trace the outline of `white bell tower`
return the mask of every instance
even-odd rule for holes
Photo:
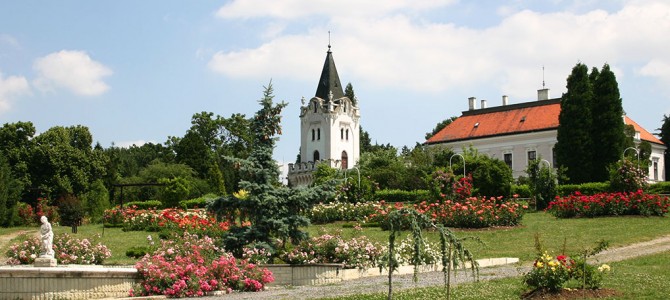
[[[307,185],[311,183],[312,179],[311,173],[319,162],[324,162],[335,168],[350,169],[358,162],[360,154],[360,144],[359,129],[360,112],[358,106],[344,94],[342,85],[340,81],[329,45],[326,58],[320,78],[315,96],[307,102],[303,96],[300,113],[301,129],[300,163],[296,165],[289,164],[289,182],[292,186]]]

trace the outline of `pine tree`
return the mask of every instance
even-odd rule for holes
[[[588,74],[588,69],[586,65],[579,63],[573,68],[571,75],[567,79],[567,92],[563,94],[561,102],[561,111],[559,115],[559,125],[557,133],[557,137],[556,152],[558,163],[561,167],[567,168],[566,174],[571,183],[582,183],[591,181],[591,177],[593,166],[591,162],[593,155],[593,147],[590,135],[592,131],[591,111],[593,95],[591,84]]]
[[[351,83],[348,83],[345,88],[345,96],[346,96],[352,101],[353,105],[357,106],[357,101],[355,95],[355,93],[353,87]]]
[[[309,219],[302,213],[319,199],[328,198],[332,190],[330,181],[327,185],[309,188],[291,189],[282,185],[279,181],[280,172],[277,163],[272,157],[276,136],[281,134],[281,111],[287,104],[283,102],[277,104],[273,103],[273,91],[271,83],[264,90],[263,97],[259,102],[262,107],[254,116],[251,123],[252,141],[252,150],[248,158],[242,159],[231,157],[224,157],[239,166],[243,178],[239,184],[240,188],[248,192],[248,196],[243,199],[238,199],[233,196],[224,196],[210,204],[209,209],[215,211],[219,217],[235,215],[235,212],[243,212],[239,218],[247,217],[251,224],[247,226],[232,225],[230,232],[223,237],[224,247],[239,257],[243,246],[247,246],[268,248],[272,252],[276,239],[281,240],[283,245],[287,242],[297,242],[305,239],[308,235],[300,229],[309,225]]]
[[[591,136],[594,151],[592,160],[593,166],[593,171],[591,181],[603,182],[609,178],[608,167],[619,160],[624,149],[625,135],[623,119],[623,109],[618,86],[615,75],[610,69],[609,65],[605,64],[599,74],[595,68],[592,74],[596,73],[593,88],[593,100],[591,108],[592,119]]]

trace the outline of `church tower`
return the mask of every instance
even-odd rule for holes
[[[289,164],[289,184],[293,186],[307,185],[312,182],[311,174],[318,163],[326,163],[335,168],[346,169],[353,168],[358,161],[360,154],[360,147],[359,126],[360,112],[358,106],[344,94],[334,61],[330,45],[329,46],[315,95],[307,103],[303,97],[300,110],[301,130],[300,163],[296,165]]]

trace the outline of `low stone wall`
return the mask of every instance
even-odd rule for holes
[[[329,284],[349,280],[373,276],[388,275],[387,270],[376,268],[360,269],[346,269],[340,264],[286,265],[274,264],[276,265],[264,265],[261,267],[268,268],[273,274],[275,281],[270,285],[291,285],[295,286]],[[490,258],[477,260],[480,268],[516,263],[520,260],[517,258]],[[436,264],[419,266],[419,272],[424,272],[441,271],[443,266]],[[400,266],[395,274],[412,274],[414,271],[414,266]],[[466,268],[471,267],[467,263]]]
[[[129,291],[137,281],[137,271],[133,268],[111,268],[99,266],[65,266],[42,268],[23,265],[25,266],[0,266],[0,299],[86,299],[120,297],[126,297]]]
[[[70,265],[44,268],[22,265],[24,266],[0,266],[0,299],[87,299],[121,297],[126,297],[137,281],[137,270],[130,267],[79,266]],[[359,269],[346,269],[340,264],[288,265],[280,265],[262,265],[272,272],[275,280],[271,285],[297,286],[330,284],[343,281],[373,276],[388,275],[386,269],[380,272],[379,268]],[[492,258],[477,260],[481,268],[499,265],[517,263],[519,258]],[[442,267],[438,265],[425,265],[419,267],[419,272],[441,271]],[[395,274],[413,274],[414,266],[401,266]]]

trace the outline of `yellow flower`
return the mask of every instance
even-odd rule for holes
[[[233,193],[233,196],[238,199],[240,200],[244,200],[247,199],[249,194],[247,190],[242,189],[237,192]]]
[[[542,268],[543,267],[543,263],[541,261],[537,261],[536,263],[536,267],[538,268]]]
[[[603,272],[609,272],[611,269],[609,265],[605,264],[601,265],[598,269],[598,271]]]
[[[554,271],[557,269],[555,267],[551,267],[551,270]]]

